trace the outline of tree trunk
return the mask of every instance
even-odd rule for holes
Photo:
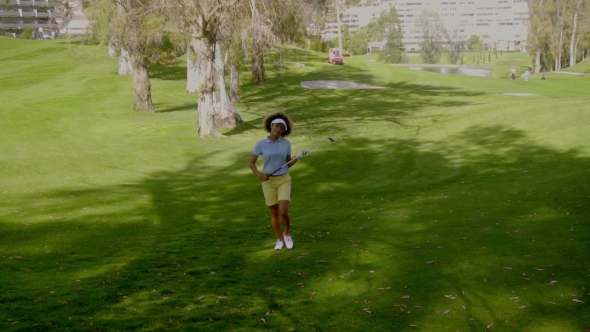
[[[535,59],[535,66],[534,73],[540,73],[541,69],[541,48],[539,47],[536,52]]]
[[[578,9],[581,4],[582,4],[582,0],[580,0],[578,5],[574,10],[574,16],[570,46],[570,63],[569,65],[570,67],[575,65],[577,60],[576,55],[577,48],[576,47],[576,37],[577,27]]]
[[[215,44],[215,48],[214,69],[213,73],[217,81],[216,85],[219,89],[214,93],[216,103],[215,114],[215,125],[230,128],[234,128],[243,123],[242,119],[233,106],[228,96],[225,79],[225,68],[221,50],[221,44],[218,39]]]
[[[235,61],[231,61],[230,66],[230,99],[233,105],[240,102],[239,81],[239,69]]]
[[[138,56],[132,56],[133,71],[134,91],[134,110],[141,112],[154,112],[155,110],[152,102],[151,93],[151,85],[148,74],[146,62]]]
[[[253,54],[252,59],[252,83],[256,85],[263,85],[265,84],[264,65],[264,57],[261,51],[258,50],[254,50],[255,53]]]
[[[549,6],[545,6],[545,0],[528,0],[529,12],[529,24],[530,24],[527,42],[527,48],[533,57],[534,59],[534,73],[540,73],[541,70],[551,70],[552,65],[549,61],[546,52],[551,49],[553,43],[551,38],[553,38],[550,31],[549,26],[557,25],[557,20],[553,22],[553,16],[549,15],[548,10]]]
[[[558,43],[557,48],[557,55],[555,67],[555,70],[559,70],[562,68],[563,48],[563,38],[565,26],[565,20],[567,5],[568,0],[564,0],[563,3],[559,2],[558,3],[557,11],[558,19],[561,18],[561,22],[559,24],[560,29]],[[561,5],[562,9],[561,15],[559,13],[559,5]]]
[[[211,43],[207,36],[202,36],[199,27],[193,27],[193,33],[191,37],[191,44],[196,56],[196,61],[195,61],[199,84],[197,89],[198,93],[198,131],[200,138],[222,136],[218,131],[215,125],[214,114],[214,100],[213,95],[216,89],[212,74],[214,55],[214,43]]]
[[[123,76],[129,76],[131,75],[133,71],[133,67],[131,61],[131,59],[129,53],[126,48],[122,46],[119,58],[119,66],[118,75]]]
[[[243,122],[241,118],[231,105],[226,91],[225,80],[223,73],[223,61],[220,48],[215,47],[219,45],[214,36],[204,35],[201,29],[195,26],[191,38],[191,46],[195,52],[198,76],[198,120],[199,128],[198,130],[200,138],[222,136],[217,129],[218,125],[230,128],[234,128]]]
[[[191,44],[187,49],[187,88],[186,86],[187,93],[194,94],[198,94],[198,72],[197,68],[196,55]]]
[[[560,70],[561,68],[561,64],[563,49],[563,32],[564,28],[562,25],[560,32],[558,46],[558,52],[556,60],[555,69],[556,70]]]
[[[109,42],[108,47],[108,56],[112,58],[116,58],[117,56],[116,47],[114,43],[113,42]]]

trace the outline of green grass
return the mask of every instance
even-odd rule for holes
[[[531,61],[526,55],[509,53],[492,63],[496,78],[480,78],[413,71],[355,57],[342,66],[327,65],[324,54],[312,53],[307,61],[293,54],[283,77],[270,69],[266,86],[250,86],[248,73],[243,73],[242,102],[237,107],[246,124],[217,139],[198,139],[195,96],[185,94],[184,65],[150,68],[156,114],[133,113],[132,78],[116,76],[117,61],[107,57],[104,47],[67,45],[62,41],[31,41],[0,38],[0,99],[0,194],[0,330],[5,331],[202,331],[343,331],[415,331],[467,331],[508,331],[581,331],[590,328],[589,250],[590,98],[587,93],[590,77],[550,74],[545,82],[534,74],[529,82],[508,79],[510,66],[526,67]],[[264,205],[259,182],[246,165],[255,142],[266,135],[260,127],[263,117],[274,110],[286,110],[297,124],[291,139],[295,152],[331,135],[338,141],[321,145],[290,171],[294,179],[291,209],[295,250],[275,252],[268,210]],[[383,90],[304,90],[301,80],[338,79],[385,86]],[[531,93],[529,97],[507,96],[502,93]],[[296,59],[307,67],[295,68]]]
[[[590,74],[590,60],[589,62],[588,59],[586,61],[579,63],[574,66],[563,69],[565,71],[572,72],[576,72],[581,73]]]

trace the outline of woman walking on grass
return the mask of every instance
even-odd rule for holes
[[[249,167],[262,182],[262,189],[264,194],[266,205],[270,207],[271,217],[271,224],[276,237],[276,241],[275,250],[281,250],[285,244],[288,249],[292,249],[294,244],[290,232],[290,217],[288,212],[291,190],[291,178],[289,174],[289,168],[293,166],[298,160],[304,157],[307,152],[306,150],[301,150],[293,161],[291,157],[291,145],[289,141],[284,138],[290,134],[293,126],[293,124],[289,117],[283,112],[277,112],[270,115],[264,120],[263,125],[265,130],[270,133],[268,137],[259,141],[255,146],[249,162]],[[264,164],[262,173],[257,169],[256,162],[259,156],[262,156]],[[281,221],[284,229],[281,234]],[[281,168],[285,163],[290,163],[285,167]],[[277,172],[271,175],[276,169],[280,169]]]

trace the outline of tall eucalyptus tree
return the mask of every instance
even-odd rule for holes
[[[221,126],[234,129],[243,122],[240,115],[234,108],[227,95],[220,39],[223,26],[241,0],[177,0],[177,15],[181,18],[183,29],[189,36],[189,47],[193,53],[194,59],[192,66],[195,72],[198,100],[198,131],[200,137],[209,137],[222,136],[216,127]]]
[[[122,49],[128,52],[133,71],[134,95],[134,110],[142,112],[154,112],[154,107],[151,95],[151,84],[149,78],[147,67],[151,60],[151,56],[156,53],[163,43],[166,23],[166,17],[160,12],[161,4],[154,0],[115,0],[119,10],[114,11],[111,23],[114,36],[120,44]]]
[[[301,2],[297,0],[175,0],[177,5],[175,14],[182,24],[181,29],[188,34],[190,48],[193,53],[190,60],[196,82],[196,89],[198,96],[198,120],[200,137],[209,137],[222,136],[217,127],[235,128],[243,122],[228,96],[225,78],[225,62],[223,58],[222,45],[226,47],[226,54],[230,60],[230,68],[234,73],[232,77],[232,89],[236,88],[240,76],[234,74],[240,62],[241,51],[250,64],[255,84],[263,84],[265,80],[264,73],[264,54],[278,42],[286,39],[302,28],[298,21],[300,13],[296,9]],[[238,39],[242,48],[236,49]],[[239,39],[235,36],[239,33]]]

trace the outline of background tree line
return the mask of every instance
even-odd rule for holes
[[[588,57],[590,46],[590,0],[528,0],[529,10],[527,52],[532,56],[534,69],[536,73],[549,70],[559,70],[564,67],[572,66]]]
[[[406,62],[405,55],[405,49],[402,42],[403,34],[401,24],[397,12],[393,6],[390,9],[385,11],[378,17],[369,22],[369,24],[353,32],[350,31],[347,24],[343,24],[342,35],[343,33],[343,47],[354,54],[363,54],[367,53],[368,45],[370,41],[377,41],[379,42],[386,41],[384,48],[379,54],[379,60],[388,63],[399,63]]]
[[[109,54],[119,57],[119,75],[133,75],[134,91],[134,109],[143,112],[154,112],[148,66],[155,63],[166,65],[172,63],[179,55],[186,54],[187,62],[187,92],[196,94],[200,137],[220,136],[217,127],[236,128],[243,120],[233,106],[239,99],[240,68],[245,65],[251,73],[252,83],[261,85],[265,83],[265,57],[270,53],[280,51],[276,46],[280,44],[290,44],[300,42],[308,37],[308,27],[313,13],[326,5],[322,0],[300,0],[95,0],[87,2],[85,10],[92,27],[90,38],[95,42],[109,46]],[[226,71],[230,73],[229,92],[225,77]]]

